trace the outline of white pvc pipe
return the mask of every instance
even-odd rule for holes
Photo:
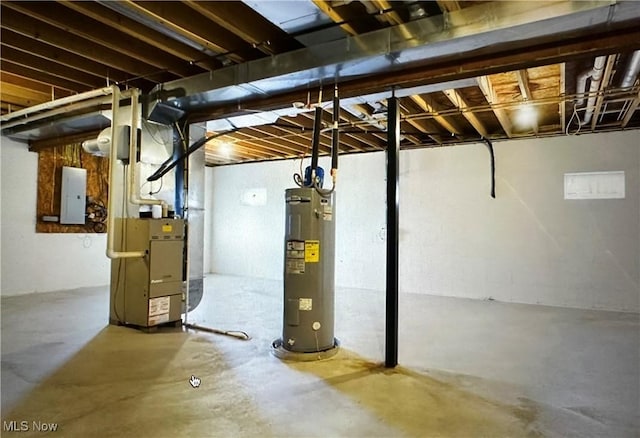
[[[5,122],[21,116],[27,116],[32,113],[53,108],[99,96],[103,96],[112,94],[112,90],[115,85],[110,87],[106,87],[66,97],[36,105],[20,110],[3,115],[0,119],[3,122]]]
[[[129,203],[136,205],[162,205],[164,213],[167,207],[167,203],[163,200],[140,198],[139,191],[139,186],[137,183],[136,165],[135,160],[136,152],[137,132],[139,124],[138,114],[139,102],[138,104],[139,94],[139,90],[133,88],[131,98],[131,124],[129,150],[129,167],[128,190]]]
[[[119,137],[117,134],[117,118],[119,110],[120,94],[119,88],[114,84],[109,90],[112,94],[112,109],[111,132],[110,165],[110,177],[109,181],[110,191],[108,199],[108,213],[107,236],[107,246],[106,255],[111,259],[140,257],[144,257],[147,253],[144,251],[119,252],[114,250],[115,244],[115,197],[112,189],[115,185],[116,180],[117,156]],[[137,95],[135,100],[137,101]],[[132,98],[132,104],[134,99]]]
[[[576,89],[576,93],[580,93],[580,96],[575,105],[578,107],[584,106],[585,100],[586,86],[587,80],[591,75],[593,71],[592,67],[591,69],[584,70],[577,78]]]

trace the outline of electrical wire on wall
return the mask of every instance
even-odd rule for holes
[[[143,124],[153,141],[158,144],[164,146],[171,143],[171,139],[169,138],[166,139],[162,137],[162,133],[160,128],[156,124],[148,122],[146,119],[142,118]]]
[[[583,124],[581,123],[580,118],[577,111],[576,105],[574,104],[572,115],[567,123],[565,130],[566,135],[575,135],[579,134]],[[577,121],[578,128],[574,132],[570,132],[570,127],[574,119]]]

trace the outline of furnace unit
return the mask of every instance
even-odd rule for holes
[[[144,328],[154,327],[161,324],[181,322],[183,287],[184,221],[178,219],[116,218],[114,231],[117,251],[143,251],[147,254],[141,258],[121,258],[112,260],[111,269],[111,285],[110,324],[131,325]]]

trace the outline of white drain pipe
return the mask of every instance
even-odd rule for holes
[[[119,112],[120,92],[119,88],[115,85],[109,88],[112,96],[111,142],[109,167],[110,171],[110,177],[109,181],[110,189],[108,200],[107,242],[106,256],[112,259],[142,257],[146,255],[146,251],[139,251],[123,252],[114,250],[115,244],[115,202],[112,189],[115,184],[116,179],[117,157],[119,138],[117,134],[117,117]],[[133,101],[138,99],[132,97],[132,107]]]
[[[589,90],[589,96],[587,100],[587,104],[583,120],[580,124],[588,124],[592,117],[595,108],[596,94],[599,90],[602,77],[606,62],[606,56],[600,56],[595,59],[593,68],[582,73],[578,78],[576,91],[586,93],[586,81],[589,77],[591,78]],[[585,100],[584,93],[575,105],[582,106]]]
[[[137,133],[139,122],[139,95],[140,93],[138,89],[133,89],[131,92],[131,124],[129,150],[129,167],[128,190],[129,203],[136,205],[162,205],[163,215],[165,217],[168,205],[164,200],[162,200],[141,198],[139,194],[139,187],[136,180],[137,176],[135,158],[136,153]]]

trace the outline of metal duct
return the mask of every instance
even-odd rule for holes
[[[238,128],[258,126],[275,123],[280,116],[294,117],[300,114],[314,111],[312,106],[297,107],[292,106],[269,111],[250,112],[245,114],[214,118],[206,122],[207,130],[216,132],[227,131]],[[395,90],[396,97],[405,97],[420,94],[425,94],[452,89],[476,86],[476,80],[471,78],[415,87],[411,87]],[[342,107],[349,112],[359,118],[364,118],[361,112],[353,108],[352,105],[359,104],[369,104],[386,100],[393,95],[390,90],[381,92],[348,98],[341,100]],[[376,119],[371,123],[380,129],[385,130],[387,125],[379,123]],[[329,94],[326,94],[327,102],[320,102],[320,106],[324,106],[328,101]]]
[[[640,71],[640,50],[636,50],[632,55],[620,85],[621,88],[627,88],[632,87],[636,80]]]
[[[326,15],[310,0],[285,1],[241,0],[276,26],[291,35],[303,45],[309,46],[336,40],[343,38],[347,35],[345,31]]]
[[[143,14],[129,7],[125,2],[106,0],[97,0],[96,2],[103,6],[112,10],[151,29],[192,48],[201,51],[204,55],[211,56],[216,56],[217,54],[206,47],[180,34],[169,29],[161,23],[157,21],[147,17]]]
[[[594,106],[596,101],[597,95],[596,95],[600,88],[600,84],[605,66],[606,62],[606,55],[595,58],[594,65],[589,74],[590,78],[589,97],[587,101],[587,105],[582,124],[586,124],[590,122],[592,116],[594,111]],[[584,96],[580,101],[584,102]]]
[[[490,47],[508,44],[511,49],[526,49],[531,42],[555,41],[568,36],[576,37],[602,29],[610,30],[640,18],[640,8],[630,2],[612,4],[608,1],[561,1],[548,3],[514,2],[490,2],[452,12],[442,16],[430,17],[377,31],[224,68],[194,76],[165,83],[156,87],[152,93],[165,97],[169,104],[186,111],[267,97],[296,89],[306,89],[326,83],[336,83],[378,73],[394,71],[438,60],[460,58]],[[414,37],[408,40],[403,36],[408,33]]]

